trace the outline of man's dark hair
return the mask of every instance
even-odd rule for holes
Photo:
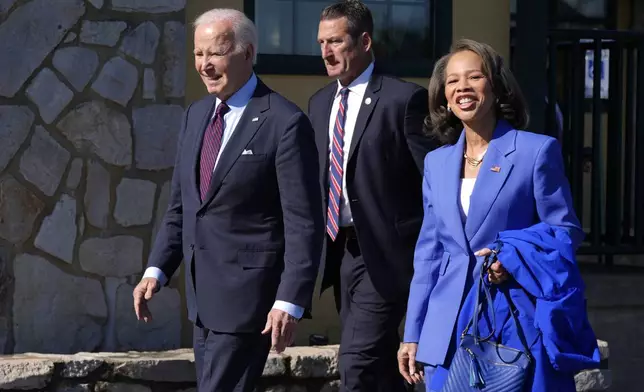
[[[331,20],[346,17],[348,22],[348,34],[355,40],[357,40],[361,34],[366,32],[373,38],[373,20],[371,12],[368,7],[358,0],[344,0],[326,7],[321,14],[321,20]]]

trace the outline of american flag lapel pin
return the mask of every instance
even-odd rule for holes
[[[491,171],[498,173],[499,173],[501,169],[500,166],[493,166],[491,169]]]

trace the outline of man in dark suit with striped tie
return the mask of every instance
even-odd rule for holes
[[[427,90],[417,85],[381,75],[374,71],[372,48],[373,21],[369,9],[358,1],[343,1],[327,7],[322,14],[318,32],[318,38],[327,73],[336,80],[312,96],[309,103],[309,115],[315,130],[325,199],[323,205],[326,212],[325,260],[322,288],[333,286],[342,324],[339,365],[343,391],[396,392],[405,390],[404,381],[398,372],[396,353],[400,343],[398,328],[404,314],[413,267],[413,254],[423,218],[422,185],[423,160],[433,145],[423,133],[423,122],[428,110]]]
[[[251,21],[238,11],[227,9],[214,9],[200,16],[195,22],[194,51],[196,68],[210,94],[186,108],[179,139],[169,205],[149,258],[149,262],[143,278],[134,291],[134,305],[137,316],[148,322],[151,316],[147,303],[178,269],[183,259],[186,263],[185,284],[189,319],[194,323],[194,348],[199,392],[253,391],[260,377],[270,348],[280,352],[292,342],[296,323],[310,307],[320,258],[324,225],[318,176],[318,162],[313,130],[306,115],[292,103],[268,88],[252,71],[257,48],[257,32]]]

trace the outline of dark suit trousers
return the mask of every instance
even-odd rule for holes
[[[386,301],[375,290],[370,279],[356,238],[352,230],[341,229],[340,233],[335,242],[328,241],[327,251],[328,256],[342,261],[339,270],[340,280],[335,279],[335,292],[340,294],[339,308],[342,325],[339,362],[339,367],[342,384],[341,392],[393,392],[406,391],[405,383],[398,371],[396,355],[400,342],[398,328],[403,318],[405,304]]]
[[[253,334],[247,333],[240,334],[218,333],[204,328],[199,321],[194,329],[194,349],[197,378],[198,392],[252,392],[260,380],[270,348],[270,335]]]

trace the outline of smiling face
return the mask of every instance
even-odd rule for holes
[[[252,70],[252,54],[253,48],[249,46],[242,50],[236,44],[232,24],[226,21],[216,23],[200,25],[195,29],[194,42],[195,67],[208,91],[224,101],[242,87],[250,77]]]
[[[364,71],[370,62],[371,39],[367,33],[363,33],[358,39],[358,43],[350,36],[348,26],[348,21],[346,17],[319,21],[318,40],[321,48],[321,52],[328,76],[339,79],[343,85],[347,85]]]
[[[453,54],[446,65],[445,94],[447,103],[456,117],[466,124],[471,124],[481,122],[488,122],[490,116],[496,116],[493,108],[496,98],[493,92],[491,83],[483,70],[483,61],[476,53],[467,50]]]

